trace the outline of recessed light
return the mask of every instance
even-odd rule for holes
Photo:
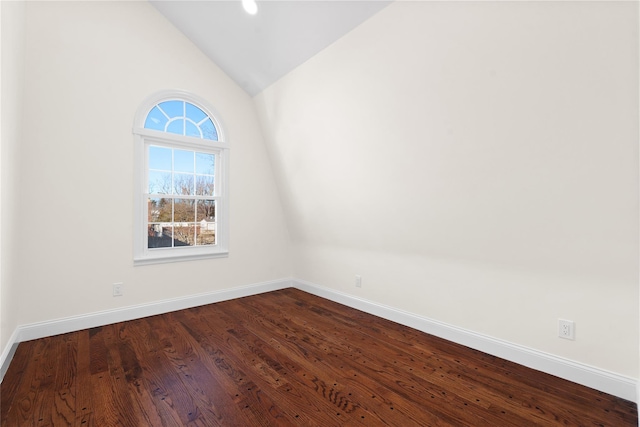
[[[256,14],[258,10],[258,6],[257,5],[256,0],[242,0],[242,5],[244,9],[247,13],[251,15],[255,15]]]

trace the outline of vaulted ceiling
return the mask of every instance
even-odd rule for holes
[[[391,3],[386,0],[357,0],[353,1],[331,0],[292,0],[288,1],[270,0],[258,1],[258,14],[248,15],[243,9],[240,1],[207,0],[203,1],[177,1],[149,0],[157,9],[252,97]]]

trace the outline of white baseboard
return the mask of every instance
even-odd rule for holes
[[[173,311],[209,304],[286,288],[292,286],[290,279],[277,280],[183,297],[158,301],[145,304],[129,306],[120,308],[64,318],[18,326],[12,335],[6,347],[0,356],[0,381],[3,379],[19,343],[25,341],[121,322],[166,313]]]
[[[604,392],[637,403],[640,391],[640,386],[636,379],[597,368],[523,346],[515,344],[441,322],[370,301],[308,282],[297,280],[293,280],[292,285],[301,290],[398,323],[483,352]]]
[[[624,376],[529,348],[497,339],[435,320],[420,316],[301,280],[284,279],[256,284],[127,307],[19,326],[14,332],[4,350],[0,355],[0,381],[3,379],[19,342],[115,323],[228,300],[286,288],[292,286],[310,293],[416,329],[531,368],[635,402],[640,395],[640,384],[636,379]]]
[[[0,381],[3,379],[5,374],[14,355],[18,345],[18,328],[12,334],[4,350],[0,355]]]

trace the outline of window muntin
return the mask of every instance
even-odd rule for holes
[[[160,96],[147,102],[139,109],[134,130],[136,136],[137,182],[136,224],[134,248],[134,263],[139,264],[184,260],[227,255],[228,236],[227,199],[225,188],[227,179],[228,145],[223,139],[219,124],[202,101],[189,94],[180,92],[179,96]]]

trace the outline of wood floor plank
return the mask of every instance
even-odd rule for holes
[[[186,426],[419,426],[638,426],[636,404],[438,338],[298,290],[291,288],[28,342],[21,343],[0,387],[0,423],[3,427],[42,426],[74,426],[78,427],[131,426],[173,427]]]
[[[118,338],[119,342],[118,349],[127,389],[132,400],[136,402],[140,407],[144,415],[145,425],[159,425],[181,425],[181,423],[170,417],[163,421],[163,417],[159,414],[156,402],[151,395],[151,388],[146,381],[143,370],[144,360],[146,353],[142,352],[142,356],[136,351],[138,346],[144,342],[144,339],[135,339],[139,337],[131,337],[132,330],[138,322],[128,322],[118,329]]]
[[[0,425],[6,425],[9,412],[16,400],[14,398],[19,392],[20,387],[23,381],[27,380],[25,373],[31,365],[29,362],[33,360],[35,349],[39,343],[32,341],[23,343],[17,348],[11,363],[10,369],[2,382],[2,393],[0,393]]]
[[[181,409],[186,406],[181,399],[188,398],[188,394],[172,365],[167,363],[162,346],[157,337],[153,332],[153,327],[149,325],[147,319],[128,322],[130,328],[131,340],[137,342],[136,352],[139,358],[139,364],[142,371],[141,378],[136,378],[133,383],[141,397],[142,402],[146,401],[147,419],[152,420],[158,417],[164,427],[186,425],[180,413]]]
[[[77,332],[77,356],[76,381],[75,385],[76,391],[76,398],[75,427],[94,427],[92,396],[93,392],[91,382],[91,372],[90,367],[91,363],[90,359],[91,355],[90,348],[90,330],[85,330]]]
[[[51,349],[53,338],[49,337],[35,342],[30,353],[32,363],[29,363],[23,373],[24,377],[16,394],[17,398],[10,405],[9,413],[5,421],[7,426],[25,426],[50,425],[50,420],[44,417],[53,401],[50,385],[52,381],[51,364]]]
[[[103,342],[97,345],[107,353],[103,358],[107,361],[108,370],[104,372],[97,372],[92,375],[94,418],[95,426],[114,426],[123,425],[128,426],[145,425],[146,410],[139,407],[138,403],[132,396],[126,382],[125,375],[119,350],[120,344],[118,337],[118,331],[124,324],[117,324],[104,327],[93,337]]]
[[[52,426],[72,426],[75,424],[76,404],[76,384],[77,362],[77,343],[78,333],[68,333],[70,334],[58,335],[54,341],[54,345],[51,357],[53,364],[52,370],[54,374],[53,381],[51,385],[52,389],[48,394],[52,395],[53,399],[53,404],[50,410],[50,414],[43,414],[43,416],[50,416]]]

